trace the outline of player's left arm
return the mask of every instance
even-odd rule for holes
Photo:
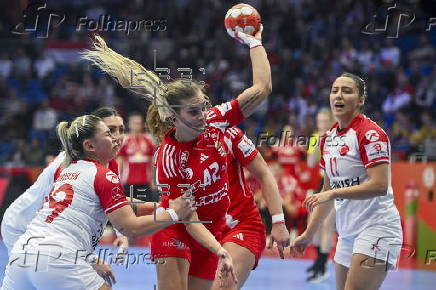
[[[387,195],[389,180],[389,164],[385,163],[380,163],[371,167],[367,168],[368,180],[361,184],[349,187],[328,190],[315,195],[313,195],[307,198],[304,203],[307,208],[311,211],[316,206],[321,203],[327,202],[334,199],[339,199],[362,200],[373,198],[379,196]]]
[[[213,253],[218,256],[219,260],[219,266],[216,272],[226,275],[231,275],[231,276],[236,284],[237,280],[233,265],[232,259],[230,255],[221,245],[216,239],[213,235],[202,223],[198,223],[199,219],[197,213],[195,212],[190,216],[190,221],[196,221],[196,223],[189,223],[185,224],[186,230],[199,244],[208,249]]]
[[[278,187],[275,179],[262,156],[259,152],[252,161],[244,166],[256,179],[260,183],[262,195],[265,200],[267,204],[268,209],[271,215],[282,214],[283,212],[282,206],[283,202],[281,197],[279,193]]]
[[[368,180],[359,185],[352,186],[347,188],[343,188],[332,190],[332,198],[341,198],[346,199],[361,200],[382,196],[387,194],[388,186],[389,165],[386,163],[382,163],[369,168],[367,168]]]
[[[253,160],[245,166],[250,173],[254,176],[261,186],[262,195],[265,200],[270,213],[273,218],[270,243],[269,242],[268,248],[272,248],[274,241],[276,241],[280,257],[284,260],[283,248],[289,246],[289,233],[287,230],[284,219],[283,207],[283,202],[278,189],[277,183],[274,177],[260,153],[257,153]]]

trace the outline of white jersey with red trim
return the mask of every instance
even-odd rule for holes
[[[65,159],[65,152],[60,152],[56,158],[42,171],[32,186],[31,186],[10,205],[5,212],[2,222],[2,234],[3,232],[3,228],[8,228],[8,230],[12,230],[17,233],[24,233],[27,227],[35,216],[37,211],[42,207],[44,198],[50,191],[53,185],[55,172]]]
[[[336,219],[336,225],[338,233],[341,237],[354,236],[366,228],[376,225],[386,225],[393,221],[399,220],[399,213],[394,203],[393,191],[391,186],[390,151],[390,143],[387,134],[374,122],[362,114],[360,114],[353,119],[348,128],[338,131],[338,122],[324,135],[321,141],[321,149],[322,157],[319,165],[324,169],[330,181],[330,185],[332,189],[347,187],[358,185],[368,180],[368,175],[366,169],[379,164],[385,163],[389,164],[389,185],[386,195],[363,200],[335,199]]]
[[[38,251],[47,255],[54,255],[59,256],[60,252],[64,257],[83,253],[91,253],[97,244],[108,220],[107,214],[117,209],[129,204],[125,197],[117,174],[100,164],[93,161],[80,160],[56,172],[54,187],[50,194],[46,196],[44,204],[30,224],[25,232],[14,246],[11,253],[26,251],[33,254]]]

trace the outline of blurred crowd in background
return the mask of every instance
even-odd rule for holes
[[[49,8],[65,13],[65,22],[51,30],[47,38],[35,38],[32,34],[14,35],[8,30],[14,25],[24,21],[22,12],[27,6],[27,1],[6,1],[1,4],[0,39],[0,167],[36,167],[45,165],[46,156],[56,154],[59,149],[55,133],[57,123],[91,111],[100,106],[113,106],[126,118],[130,112],[146,107],[146,102],[126,92],[107,77],[79,60],[78,53],[89,45],[90,38],[95,31],[84,29],[77,31],[77,16],[98,19],[100,15],[110,15],[113,19],[152,20],[161,24],[157,31],[111,31],[99,31],[113,49],[160,73],[162,78],[192,78],[207,83],[207,92],[215,104],[231,99],[251,84],[251,70],[247,48],[238,44],[227,35],[223,23],[225,13],[236,2],[212,0],[202,1],[185,0],[169,1],[123,0],[81,1],[52,0],[46,2]],[[295,136],[309,136],[316,131],[315,117],[319,110],[329,106],[329,93],[332,81],[345,70],[359,75],[366,80],[368,91],[364,112],[385,129],[391,138],[393,158],[397,160],[408,160],[410,156],[425,156],[429,159],[436,158],[436,128],[435,124],[436,94],[436,27],[426,32],[426,24],[434,8],[429,1],[407,1],[416,18],[413,24],[402,29],[398,38],[388,38],[384,35],[365,35],[360,29],[372,20],[372,15],[383,2],[372,1],[292,0],[267,0],[262,1],[244,1],[259,9],[264,24],[263,43],[267,50],[272,67],[273,91],[268,101],[241,126],[255,142],[262,132],[279,137],[284,126],[289,124]]]

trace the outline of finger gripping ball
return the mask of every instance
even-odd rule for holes
[[[241,3],[234,6],[227,11],[224,22],[225,26],[227,30],[239,31],[251,35],[255,35],[260,28],[261,19],[260,15],[255,8],[247,4]]]

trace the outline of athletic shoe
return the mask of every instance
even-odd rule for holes
[[[318,271],[314,271],[312,275],[307,278],[306,281],[312,283],[319,283],[328,279],[329,275],[328,271],[325,271],[323,272],[319,270]]]

